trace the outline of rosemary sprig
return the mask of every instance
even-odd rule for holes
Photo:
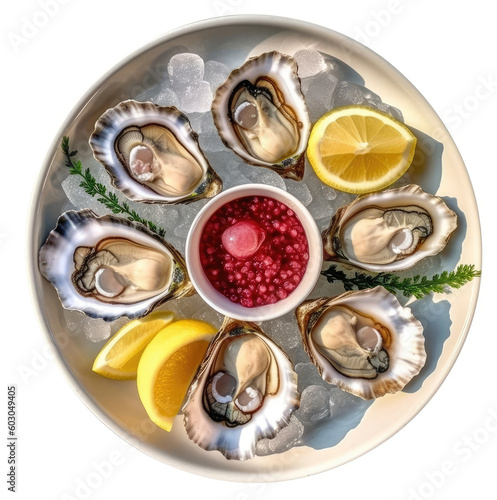
[[[97,182],[90,172],[89,168],[83,169],[81,161],[73,159],[78,151],[70,151],[69,138],[64,136],[61,143],[61,148],[66,160],[66,165],[69,169],[70,175],[77,175],[83,178],[79,186],[84,189],[86,193],[93,197],[97,196],[97,200],[108,208],[115,214],[126,214],[129,221],[139,221],[161,237],[165,237],[165,230],[159,227],[151,221],[141,218],[135,210],[131,210],[129,206],[126,202],[120,203],[116,194],[107,190],[103,184]]]
[[[481,277],[481,271],[475,269],[474,265],[463,264],[458,266],[456,270],[450,272],[444,271],[440,274],[436,274],[431,277],[417,275],[413,277],[401,278],[395,275],[386,273],[380,273],[376,275],[371,275],[359,272],[355,272],[353,277],[347,276],[344,271],[337,269],[337,265],[332,265],[321,273],[331,283],[338,281],[342,282],[346,292],[355,288],[360,289],[372,288],[381,285],[392,293],[401,292],[406,297],[414,296],[417,300],[433,292],[438,293],[449,293],[449,288],[458,289],[476,277]]]

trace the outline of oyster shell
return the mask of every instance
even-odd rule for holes
[[[297,308],[296,313],[304,347],[311,360],[317,367],[324,380],[364,399],[372,399],[402,390],[411,379],[418,374],[426,362],[425,342],[422,325],[412,314],[409,308],[402,307],[395,296],[382,287],[371,289],[347,292],[338,296],[305,301]]]
[[[67,211],[59,217],[56,228],[51,232],[39,253],[39,268],[42,275],[55,286],[64,309],[79,310],[91,317],[111,321],[123,316],[133,318],[145,315],[154,307],[167,300],[193,294],[194,290],[189,278],[183,258],[173,247],[141,224],[111,215],[99,217],[90,210]]]
[[[444,248],[457,225],[457,215],[449,209],[442,199],[425,192],[417,185],[408,185],[403,187],[367,195],[361,196],[348,205],[339,209],[332,219],[329,228],[322,233],[326,259],[348,263],[373,272],[394,271],[407,269],[426,256],[436,255]]]
[[[226,318],[220,330],[209,346],[207,353],[188,392],[187,401],[183,408],[186,431],[190,439],[205,450],[218,450],[228,459],[244,460],[254,457],[256,442],[263,438],[272,438],[284,427],[289,424],[292,412],[298,408],[300,399],[297,389],[297,376],[290,361],[284,352],[262,332],[257,325]]]
[[[305,153],[311,125],[297,72],[297,64],[292,57],[273,51],[250,59],[243,65],[231,73],[225,83],[218,88],[212,104],[212,114],[219,134],[225,145],[231,149],[247,163],[272,169],[283,177],[298,180],[302,179],[304,171]]]
[[[111,177],[112,184],[130,199],[150,203],[162,203],[169,204],[194,201],[203,198],[216,196],[222,189],[222,181],[209,164],[198,143],[198,136],[193,130],[187,117],[174,107],[161,107],[150,102],[141,102],[127,100],[106,111],[97,121],[89,142],[95,157],[105,168]]]

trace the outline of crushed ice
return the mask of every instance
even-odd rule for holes
[[[221,62],[209,60],[205,62],[199,55],[191,53],[179,53],[170,58],[167,66],[168,78],[162,83],[130,97],[142,101],[151,101],[162,106],[176,106],[189,117],[192,127],[199,135],[199,143],[212,166],[223,180],[225,189],[246,183],[257,182],[281,188],[296,196],[308,209],[322,230],[326,228],[337,208],[351,202],[355,196],[337,191],[321,183],[308,163],[303,181],[284,180],[272,170],[247,165],[235,154],[225,147],[216,130],[210,109],[215,90],[228,78],[230,68]],[[262,439],[257,445],[256,454],[261,456],[285,451],[304,442],[304,432],[323,421],[332,418],[358,399],[327,383],[323,380],[303,349],[294,314],[290,313],[283,317],[263,323],[264,330],[289,356],[295,366],[301,398],[301,406],[291,417],[289,425],[281,430],[274,439]],[[298,64],[303,93],[313,122],[334,107],[356,104],[365,104],[381,110],[402,121],[402,114],[398,109],[382,102],[379,96],[362,85],[345,80],[347,69],[337,60],[311,48],[298,51],[294,56]],[[142,217],[152,221],[166,230],[166,239],[180,251],[184,252],[186,238],[193,219],[206,201],[171,206],[156,204],[144,204],[130,201],[113,187],[103,167],[89,155],[81,158],[98,182],[117,195],[121,203],[125,202]],[[102,342],[126,323],[127,319],[123,318],[111,324],[90,318],[78,312],[64,311],[67,329],[74,334],[81,332],[92,342]],[[171,301],[159,308],[172,311],[179,317],[194,317],[220,327],[223,317],[208,306],[197,294],[191,297]],[[61,183],[68,200],[68,206],[78,209],[89,208],[100,215],[111,213],[97,199],[87,195],[80,186],[81,178],[70,175]],[[340,293],[321,276],[311,297]],[[433,260],[426,267],[433,268]]]

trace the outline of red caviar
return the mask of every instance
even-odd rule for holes
[[[199,247],[201,263],[205,274],[214,287],[233,302],[238,303],[245,307],[256,307],[274,303],[287,297],[299,284],[306,270],[309,258],[308,244],[304,228],[294,211],[282,203],[272,198],[263,196],[250,196],[234,200],[222,206],[212,215],[203,228]]]

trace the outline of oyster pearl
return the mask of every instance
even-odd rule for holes
[[[354,265],[373,272],[392,271],[407,269],[426,256],[435,255],[444,248],[457,225],[457,216],[440,198],[424,192],[418,185],[408,185],[403,187],[372,194],[361,196],[348,205],[339,209],[333,218],[328,229],[322,234],[325,251],[328,255],[327,260],[334,260]]]
[[[56,228],[49,235],[39,254],[39,266],[41,274],[55,287],[63,306],[71,310],[79,310],[92,317],[111,321],[122,316],[133,318],[142,316],[164,301],[194,293],[182,256],[170,245],[141,224],[111,215],[99,217],[90,210],[68,211],[59,218]]]
[[[217,89],[212,105],[214,121],[223,142],[246,162],[253,165],[273,169],[283,177],[301,180],[304,172],[304,155],[310,131],[310,122],[304,98],[302,94],[295,60],[289,56],[273,51],[250,59],[242,66],[232,72],[224,84]]]
[[[149,102],[144,103],[129,100],[120,103],[103,114],[96,123],[90,142],[95,158],[104,165],[112,180],[112,184],[130,199],[150,203],[174,203],[195,201],[202,198],[214,196],[222,190],[222,182],[209,164],[198,143],[198,136],[192,129],[186,116],[174,107],[161,107]]]
[[[296,314],[305,350],[323,378],[328,382],[363,399],[372,399],[402,390],[407,383],[420,372],[426,361],[425,342],[422,325],[412,314],[409,308],[402,307],[395,296],[381,286],[371,289],[349,292],[335,297],[304,301],[297,309]]]
[[[228,459],[244,460],[254,457],[256,442],[263,438],[272,438],[284,427],[289,424],[291,413],[299,407],[299,396],[296,383],[297,378],[292,365],[285,353],[264,334],[255,324],[242,322],[226,318],[222,328],[211,342],[203,362],[188,392],[187,401],[183,409],[186,430],[190,439],[206,450],[218,450]]]

